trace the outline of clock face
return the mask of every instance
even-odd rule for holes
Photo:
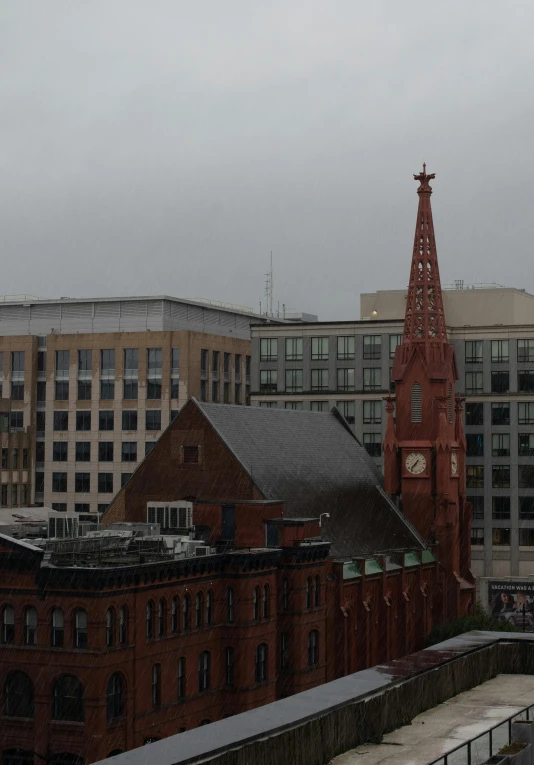
[[[413,452],[408,455],[405,462],[406,468],[410,473],[414,475],[418,475],[424,472],[427,464],[425,456],[422,454],[417,452]]]
[[[458,466],[458,462],[457,455],[454,451],[451,455],[451,470],[453,474],[457,473]]]

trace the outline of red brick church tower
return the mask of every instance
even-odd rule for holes
[[[437,543],[437,554],[444,569],[445,616],[449,619],[467,611],[473,603],[474,593],[473,577],[470,571],[470,532],[471,508],[465,493],[465,443],[462,420],[462,401],[455,393],[455,382],[458,378],[454,347],[448,343],[431,207],[432,188],[429,183],[436,175],[427,173],[423,164],[423,172],[413,177],[420,183],[417,191],[419,202],[402,343],[396,350],[392,374],[396,389],[396,406],[391,399],[386,403],[387,425],[384,446],[385,490],[397,500],[403,512],[427,541]]]

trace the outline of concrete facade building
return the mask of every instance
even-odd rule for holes
[[[1,504],[5,506],[43,503],[61,511],[102,512],[191,394],[203,401],[248,404],[250,389],[250,323],[268,320],[234,307],[164,297],[95,299],[23,300],[0,303],[0,366],[2,394],[7,400],[0,411],[10,410],[2,431],[2,448],[10,450],[2,453]]]

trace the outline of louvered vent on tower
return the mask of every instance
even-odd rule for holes
[[[448,419],[449,423],[453,423],[453,401],[452,386],[453,385],[449,384],[448,391]]]
[[[422,392],[421,385],[416,382],[412,384],[411,401],[411,421],[415,423],[418,422],[422,422]]]

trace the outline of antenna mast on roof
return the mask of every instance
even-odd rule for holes
[[[270,256],[270,269],[265,275],[265,287],[266,309],[266,315],[273,317],[273,294],[274,290],[273,271],[273,265],[272,250]]]

